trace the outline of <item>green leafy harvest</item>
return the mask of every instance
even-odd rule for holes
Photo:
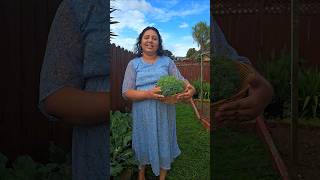
[[[234,95],[239,91],[240,83],[240,79],[238,70],[236,65],[232,60],[225,57],[215,57],[211,63],[212,68],[211,69],[211,74],[213,85],[212,84],[213,96],[213,100],[216,101],[229,98],[233,95]]]
[[[165,96],[171,96],[176,94],[179,93],[183,92],[184,88],[184,81],[176,79],[174,76],[163,76],[158,80],[157,85],[158,86],[159,86],[161,90],[161,94]]]

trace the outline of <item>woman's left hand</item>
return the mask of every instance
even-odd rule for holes
[[[183,92],[179,94],[178,94],[177,98],[180,100],[190,100],[193,96],[195,93],[196,92],[194,87],[189,83],[187,83],[184,92]]]
[[[263,113],[265,107],[270,103],[273,93],[272,87],[269,82],[265,79],[258,73],[256,71],[255,75],[248,79],[249,87],[249,96],[235,101],[223,104],[218,110],[217,112],[214,112],[217,122],[230,121],[246,121],[254,119]]]

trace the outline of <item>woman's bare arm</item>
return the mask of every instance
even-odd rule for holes
[[[45,108],[48,113],[60,118],[67,122],[74,124],[81,125],[91,125],[98,124],[109,121],[110,103],[110,94],[106,92],[93,92],[85,91],[70,87],[64,87],[46,98],[45,103]]]
[[[158,94],[160,93],[160,89],[159,87],[155,87],[153,88],[145,91],[137,90],[130,89],[125,92],[124,94],[129,100],[134,101],[139,101],[147,99],[155,99],[159,100],[165,96]]]

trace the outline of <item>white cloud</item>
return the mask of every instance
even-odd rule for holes
[[[162,22],[166,22],[170,20],[174,17],[183,17],[198,14],[205,10],[207,10],[209,7],[202,5],[193,3],[190,8],[186,9],[180,8],[182,9],[178,9],[162,8],[162,9],[154,7],[149,3],[144,0],[121,0],[117,1],[111,1],[111,6],[119,10],[112,13],[111,16],[114,17],[114,20],[121,22],[116,24],[111,25],[111,30],[119,34],[124,28],[128,28],[135,31],[140,32],[144,27],[149,26],[154,24],[153,22],[157,21]],[[171,5],[175,5],[179,2],[176,0],[170,1]]]
[[[209,7],[203,5],[197,4],[192,4],[190,8],[188,9],[182,9],[184,8],[179,9],[169,10],[165,9],[161,9],[155,8],[154,11],[155,11],[154,15],[154,19],[159,21],[162,22],[166,22],[170,20],[174,17],[184,17],[186,16],[199,14],[204,11],[208,9]]]
[[[193,40],[192,36],[184,36],[179,39],[175,39],[169,43],[171,44],[173,44],[166,49],[170,50],[175,56],[183,57],[186,56],[187,51],[191,48],[199,49],[197,45]]]
[[[187,52],[190,48],[194,48],[197,49],[197,46],[193,44],[186,44],[182,43],[178,43],[173,45],[173,49],[172,51],[175,56],[184,57],[185,57]]]
[[[184,22],[180,24],[179,27],[180,28],[186,28],[190,26],[186,23]]]
[[[111,43],[117,44],[116,45],[121,47],[130,51],[133,51],[134,49],[134,47],[136,42],[136,38],[120,37],[117,36],[116,38],[112,39],[111,38]]]

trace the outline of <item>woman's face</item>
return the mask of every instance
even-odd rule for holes
[[[143,35],[141,40],[141,44],[140,44],[142,48],[143,52],[149,55],[155,55],[159,47],[159,38],[157,34],[154,30],[150,29],[146,31],[145,31]]]

